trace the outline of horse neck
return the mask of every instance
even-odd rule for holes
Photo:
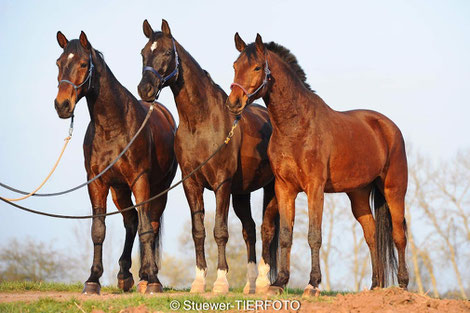
[[[263,99],[267,106],[269,114],[273,127],[284,133],[294,134],[296,130],[301,132],[305,130],[300,126],[307,116],[310,122],[313,119],[320,119],[330,112],[331,108],[317,95],[306,87],[289,66],[273,53],[269,51],[268,56],[268,61],[273,80],[272,85]]]
[[[136,110],[129,100],[128,91],[120,84],[104,61],[98,56],[94,58],[95,66],[95,72],[92,78],[92,90],[86,96],[91,122],[94,123],[96,131],[103,131],[107,132],[115,130],[122,130],[126,125],[126,118],[131,110],[131,112]]]
[[[180,125],[184,125],[193,130],[199,124],[204,123],[215,116],[220,117],[217,119],[224,121],[228,126],[230,123],[230,115],[224,106],[227,95],[220,87],[216,86],[192,56],[178,43],[176,43],[180,60],[180,70],[176,82],[170,86],[174,95],[179,117]]]

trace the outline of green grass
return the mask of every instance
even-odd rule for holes
[[[236,311],[237,307],[237,300],[258,299],[261,297],[247,296],[240,294],[234,294],[223,296],[216,296],[207,298],[200,295],[174,295],[170,294],[154,297],[137,294],[133,294],[127,297],[104,300],[79,300],[74,298],[64,301],[60,301],[50,298],[46,298],[33,302],[17,302],[0,304],[0,312],[29,312],[33,313],[38,312],[81,312],[81,309],[86,312],[90,312],[94,309],[102,310],[106,312],[118,312],[129,307],[137,307],[144,304],[148,309],[167,312],[174,311],[170,309],[170,302],[176,300],[182,305],[178,312],[197,312],[197,310],[185,310],[184,307],[185,300],[195,304],[210,303],[230,303],[232,305],[232,310]],[[271,299],[295,299],[300,300],[300,296],[296,297],[283,295]],[[327,301],[321,297],[316,301]]]
[[[74,298],[63,300],[59,300],[46,297],[36,301],[28,302],[24,301],[5,303],[0,303],[0,312],[83,312],[81,311],[90,312],[94,309],[102,310],[106,312],[118,312],[129,307],[136,307],[144,305],[153,312],[155,310],[164,312],[175,311],[170,308],[170,302],[176,300],[182,305],[178,312],[197,312],[197,310],[184,310],[185,301],[199,305],[206,303],[229,303],[232,307],[232,311],[237,311],[238,300],[248,300],[265,299],[261,296],[249,295],[244,295],[241,288],[234,288],[229,295],[216,296],[214,295],[196,295],[190,294],[188,289],[178,290],[165,288],[165,294],[158,296],[147,296],[136,293],[134,288],[133,292],[124,297],[120,297],[109,299],[80,299]],[[48,291],[63,292],[81,292],[83,287],[83,283],[68,284],[44,282],[0,282],[0,292],[11,292],[34,291],[44,292]],[[282,300],[287,299],[294,300],[301,300],[303,289],[287,289],[284,294],[269,298],[273,300]],[[340,292],[322,293],[322,296],[308,301],[333,301],[329,296],[334,296]],[[122,294],[121,290],[115,287],[102,287],[103,293]]]
[[[46,291],[69,292],[82,292],[83,288],[83,283],[78,282],[72,284],[68,283],[44,282],[18,281],[2,281],[0,284],[0,292],[10,292],[33,291]],[[115,293],[123,293],[119,288],[110,286],[102,286],[102,292]]]

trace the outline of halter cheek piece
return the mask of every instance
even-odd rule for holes
[[[271,72],[270,71],[268,65],[267,58],[265,61],[265,76],[263,81],[261,85],[253,92],[252,93],[248,93],[247,89],[245,89],[242,85],[235,82],[232,83],[230,87],[230,89],[233,89],[235,86],[240,88],[246,95],[248,99],[249,99],[262,89],[268,82],[269,81]]]
[[[89,58],[90,60],[89,68],[87,77],[85,79],[81,84],[77,85],[76,85],[72,82],[70,80],[66,80],[64,79],[59,81],[58,85],[59,87],[61,83],[67,83],[73,86],[74,89],[76,94],[77,94],[78,89],[81,87],[88,81],[88,88],[92,87],[91,86],[91,79],[94,66],[92,59],[92,55],[90,54]]]
[[[168,81],[179,74],[179,61],[178,52],[177,52],[174,39],[172,39],[175,58],[175,67],[173,71],[168,75],[164,77],[160,74],[157,70],[150,66],[144,66],[143,69],[143,75],[145,71],[149,71],[156,75],[159,80],[160,80],[160,84],[157,92],[155,96],[155,99],[157,99],[159,94],[161,90],[165,85]]]
[[[69,80],[65,80],[65,79],[59,81],[58,86],[59,87],[61,83],[67,83],[73,86],[75,92],[78,97],[78,89],[81,87],[88,81],[88,89],[90,89],[91,85],[91,81],[94,65],[92,60],[92,56],[90,53],[89,60],[89,67],[88,74],[84,81],[80,84],[79,85],[75,85],[74,83]],[[72,113],[71,120],[69,130],[69,135],[71,138],[73,131],[74,119],[74,115],[72,111]]]

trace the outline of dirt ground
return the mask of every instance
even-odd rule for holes
[[[446,300],[434,299],[430,297],[409,292],[396,288],[389,288],[370,291],[364,291],[356,294],[338,295],[335,297],[324,297],[327,301],[315,301],[301,300],[301,305],[299,310],[287,309],[278,309],[270,308],[266,310],[257,310],[252,308],[249,310],[232,309],[227,312],[264,312],[268,313],[277,312],[316,312],[320,313],[335,312],[367,313],[378,312],[418,313],[423,312],[450,312],[455,313],[466,312],[470,312],[470,301],[458,300]],[[90,300],[95,299],[106,300],[124,297],[131,295],[113,294],[108,294],[104,293],[99,296],[89,296],[78,293],[66,292],[22,292],[20,293],[0,293],[0,302],[31,301],[35,301],[41,298],[49,297],[59,300],[67,300],[73,297],[82,300]],[[144,305],[134,308],[130,308],[120,311],[123,313],[145,313],[156,312],[147,309]],[[171,295],[183,295],[184,293],[174,293]],[[93,313],[102,313],[102,311],[95,311]],[[210,295],[208,294],[208,301],[210,301]],[[163,297],[169,294],[162,294]]]

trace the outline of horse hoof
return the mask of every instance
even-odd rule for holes
[[[257,286],[256,289],[255,293],[258,294],[262,295],[266,295],[268,294],[269,286],[269,285],[265,286]]]
[[[145,293],[148,294],[152,294],[161,293],[163,292],[163,288],[161,284],[159,283],[150,283],[146,285],[148,286],[147,287]]]
[[[225,294],[229,292],[229,288],[228,284],[224,283],[218,283],[217,280],[214,284],[212,292],[215,294]]]
[[[302,297],[303,298],[315,298],[320,296],[320,289],[317,287],[313,287],[312,285],[308,285],[304,290]]]
[[[266,294],[270,296],[273,296],[280,295],[284,292],[284,288],[277,286],[269,286],[267,291]]]
[[[93,282],[85,282],[83,292],[82,290],[82,294],[93,295],[99,295],[101,287],[99,283]]]
[[[191,286],[190,293],[204,293],[205,291],[205,285],[206,284],[195,281],[194,281]]]
[[[141,280],[138,284],[137,287],[137,292],[142,293],[140,294],[144,294],[145,293],[147,288],[148,282],[146,281]]]
[[[124,291],[126,292],[130,290],[134,285],[134,281],[132,275],[127,278],[123,279],[118,279],[118,287]]]
[[[246,294],[255,294],[256,290],[255,284],[251,284],[247,282],[243,290],[243,293]]]

